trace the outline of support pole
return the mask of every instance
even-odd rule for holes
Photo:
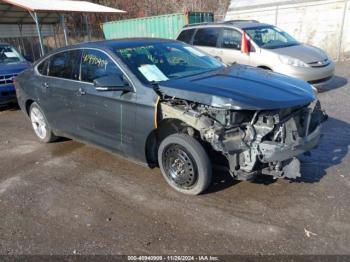
[[[66,46],[70,45],[68,43],[68,39],[66,27],[65,18],[64,14],[61,14],[61,21],[64,35],[65,43]]]
[[[87,14],[84,14],[84,18],[86,27],[86,33],[88,37],[88,40],[91,41],[91,33],[89,23],[89,19]]]
[[[339,39],[340,37],[337,49],[337,54],[336,61],[340,61],[341,57],[342,41],[343,41],[344,27],[346,15],[347,10],[347,6],[349,2],[349,0],[344,0],[344,7],[342,17],[340,31],[339,35]]]
[[[56,32],[53,25],[51,25],[51,28],[53,36],[54,36],[55,48],[58,48],[57,40],[56,36]]]
[[[22,24],[18,24],[18,26],[20,34],[20,38],[23,51],[22,51],[24,56],[28,55],[27,54],[23,38],[23,32],[22,28],[23,30],[23,26]]]
[[[29,13],[32,17],[35,22],[38,35],[39,39],[40,47],[40,52],[41,56],[45,55],[45,49],[44,51],[43,41],[40,28],[39,24],[39,20],[36,12],[33,12],[29,11]]]
[[[279,5],[277,5],[275,11],[275,26],[278,26],[278,21],[279,9]]]

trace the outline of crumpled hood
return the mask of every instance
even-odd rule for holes
[[[279,109],[309,104],[316,99],[311,86],[304,81],[268,71],[247,66],[235,65],[220,70],[195,76],[162,82],[160,83],[159,91],[169,96],[222,108],[249,110],[268,110]]]
[[[275,53],[291,57],[296,58],[306,63],[311,63],[315,62],[322,61],[328,58],[325,52],[315,47],[309,45],[301,44],[299,45],[293,46],[275,49],[271,50]]]
[[[23,71],[29,67],[30,65],[30,63],[26,62],[22,62],[18,63],[14,63],[4,64],[0,64],[0,75],[12,74],[19,73]]]

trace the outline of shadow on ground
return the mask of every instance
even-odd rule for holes
[[[317,88],[320,93],[326,92],[340,88],[344,87],[348,82],[349,81],[345,78],[340,76],[334,76],[332,80],[327,84],[321,87],[319,87]]]
[[[340,120],[333,118],[329,118],[327,122],[324,123],[321,140],[318,148],[312,150],[310,156],[304,155],[301,157],[302,165],[301,172],[302,176],[295,180],[291,180],[291,182],[296,182],[313,183],[318,182],[327,174],[327,170],[332,167],[341,164],[344,158],[348,152],[348,148],[350,144],[350,124]]]
[[[20,110],[20,109],[17,103],[10,103],[12,104],[8,104],[0,105],[0,112],[5,111],[15,111]]]
[[[232,176],[229,173],[229,172],[221,170],[215,170],[214,168],[213,176],[213,180],[211,186],[206,190],[205,194],[208,194],[218,192],[224,190],[241,182],[241,181],[234,180]]]

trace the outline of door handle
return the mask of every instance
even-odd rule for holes
[[[46,82],[45,81],[42,85],[42,87],[46,88],[45,89],[49,88],[49,84]]]
[[[77,94],[79,96],[86,95],[86,92],[84,88],[79,88]]]

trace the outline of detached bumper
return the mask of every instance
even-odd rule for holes
[[[262,156],[260,161],[264,163],[268,163],[282,161],[290,159],[306,152],[318,146],[321,134],[321,125],[319,125],[313,132],[306,137],[302,138],[298,138],[297,141],[292,144],[283,144],[267,141],[260,144],[259,147]]]

